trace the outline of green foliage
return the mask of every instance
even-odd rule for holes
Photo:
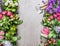
[[[60,46],[60,41],[59,38],[56,42],[56,46]]]
[[[53,30],[51,31],[50,32],[48,36],[49,40],[51,38],[56,38],[56,35]]]
[[[57,22],[55,19],[53,20],[51,20],[51,22],[52,26],[56,26]]]
[[[13,18],[9,18],[7,15],[3,15],[3,17],[0,21],[0,30],[4,31],[5,35],[4,33],[4,39],[2,40],[0,40],[1,42],[5,40],[11,41],[13,45],[13,46],[17,46],[16,43],[16,41],[20,38],[22,37],[18,37],[17,34],[17,26],[23,23],[23,20],[20,20],[18,14],[18,0],[8,0],[11,2],[7,2],[7,0],[1,0],[3,1],[2,8],[3,11],[9,11],[13,13]],[[6,5],[6,3],[7,3],[7,4]]]
[[[42,46],[40,44],[37,46]]]
[[[11,1],[6,7],[5,4],[7,1],[8,0],[3,0],[3,2],[2,6],[3,10],[12,11],[12,12],[16,12],[18,8],[19,7],[14,4],[19,2],[17,1],[19,0],[11,0],[13,1],[9,0]]]

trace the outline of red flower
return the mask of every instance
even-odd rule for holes
[[[56,18],[58,22],[59,21],[60,21],[60,16]]]
[[[57,16],[56,14],[53,15],[55,19]]]
[[[60,21],[60,12],[56,12],[58,13],[53,14],[54,18],[58,21]]]
[[[55,13],[60,16],[60,12]]]

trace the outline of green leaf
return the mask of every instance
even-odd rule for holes
[[[51,31],[50,32],[48,36],[48,38],[56,38],[56,35],[53,30]]]
[[[49,44],[49,46],[54,46],[54,44]]]
[[[60,21],[56,24],[60,26]]]
[[[18,24],[22,24],[23,22],[23,20],[19,20],[18,23]]]
[[[51,22],[52,26],[54,26],[58,23],[57,22],[56,20],[52,20]]]
[[[60,41],[59,38],[56,42],[56,46],[60,46]]]
[[[12,37],[12,42],[17,41],[19,39],[16,37]]]
[[[37,46],[42,46],[40,44]]]

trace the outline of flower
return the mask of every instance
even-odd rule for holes
[[[51,14],[53,13],[53,10],[51,9],[47,12]]]
[[[48,19],[48,21],[51,21],[54,17],[51,15]]]
[[[59,5],[57,4],[56,3],[56,0],[49,0],[48,3],[48,5],[46,9],[45,8],[46,12],[47,12],[51,14],[53,13],[60,12],[60,5],[59,7],[60,4]],[[58,0],[57,2],[59,2],[60,3],[60,1]]]
[[[3,35],[4,35],[4,31],[0,31],[0,36]]]
[[[15,5],[18,6],[18,3],[16,1]]]
[[[7,40],[5,40],[1,43],[3,43],[3,46],[13,46],[11,42]]]
[[[53,14],[54,18],[56,18],[58,16],[55,14]]]
[[[53,16],[52,15],[48,18],[53,19]]]
[[[46,37],[46,39],[49,33],[49,29],[46,27],[45,26],[41,32],[41,36]]]
[[[49,34],[49,29],[46,27],[45,26],[41,32],[47,35]]]
[[[10,18],[13,18],[13,15],[10,15]]]
[[[0,8],[0,14],[2,11],[1,6]]]
[[[8,2],[5,2],[5,6],[8,6]]]
[[[53,14],[54,18],[58,21],[60,21],[60,12],[55,13]]]
[[[0,36],[0,40],[2,40],[4,37],[5,36]]]
[[[60,21],[60,16],[56,18],[58,22],[59,21]]]
[[[8,11],[7,14],[7,16],[11,16],[12,14],[13,13]]]
[[[7,11],[3,11],[2,14],[5,15],[7,14]]]
[[[60,33],[60,26],[55,26],[54,29],[56,33]]]
[[[49,19],[48,17],[48,21],[51,21],[50,17]]]
[[[0,15],[0,19],[2,19],[3,15],[1,13]]]
[[[60,16],[60,12],[55,13],[58,15],[56,16]]]

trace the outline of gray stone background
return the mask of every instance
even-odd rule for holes
[[[18,33],[20,37],[21,35],[21,40],[18,40],[18,44],[17,42],[18,46],[38,46],[38,45],[40,42],[40,33],[42,26],[40,22],[41,22],[43,15],[42,14],[38,14],[36,8],[38,4],[41,4],[42,6],[42,0],[19,0],[19,13],[20,17],[23,21],[23,25],[22,23],[19,27],[18,25]]]

